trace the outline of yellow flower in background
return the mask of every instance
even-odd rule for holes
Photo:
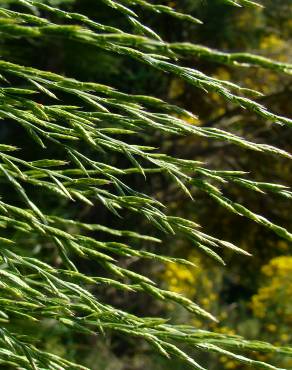
[[[265,327],[266,330],[271,333],[275,333],[281,342],[286,342],[292,339],[291,333],[292,317],[292,302],[291,298],[292,292],[292,256],[281,256],[271,259],[270,262],[262,267],[262,272],[264,276],[264,284],[252,298],[250,306],[252,309],[255,316],[269,322]]]
[[[217,308],[219,295],[218,292],[218,287],[222,286],[219,283],[221,276],[218,269],[211,269],[206,267],[203,260],[195,253],[192,253],[186,258],[195,265],[195,267],[172,263],[165,263],[164,271],[160,274],[160,278],[165,284],[167,289],[171,290],[195,301],[202,307],[208,311],[211,312]],[[193,322],[196,327],[200,326],[200,319]]]
[[[199,260],[193,256],[190,256],[189,260],[199,267],[194,267],[172,263],[165,263],[165,270],[162,275],[162,280],[166,281],[169,289],[175,292],[183,294],[186,296],[190,297],[194,295],[196,291],[195,285],[197,276],[200,274],[200,268],[198,265]]]
[[[231,80],[231,75],[229,71],[225,68],[224,67],[220,67],[218,68],[217,68],[216,72],[214,77],[215,77],[221,80],[225,80],[227,81]]]
[[[185,91],[185,82],[181,79],[177,78],[173,78],[170,83],[168,94],[169,98],[171,99],[175,99],[182,95]]]
[[[284,42],[281,38],[274,34],[271,34],[262,38],[260,44],[260,48],[264,50],[271,50],[280,49],[284,46]]]

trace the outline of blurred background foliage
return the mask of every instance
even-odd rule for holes
[[[219,318],[218,324],[210,324],[193,317],[176,306],[157,302],[143,296],[133,299],[130,293],[120,293],[113,289],[97,290],[96,294],[105,295],[110,303],[143,316],[162,315],[178,322],[188,322],[200,328],[212,329],[222,333],[239,334],[251,339],[266,340],[276,344],[286,345],[292,342],[292,259],[287,242],[279,239],[267,230],[243,218],[232,215],[200,193],[195,194],[195,203],[191,202],[176,188],[168,185],[165,179],[158,176],[152,178],[146,187],[144,181],[135,177],[130,180],[145,191],[168,204],[171,212],[200,223],[208,233],[225,240],[229,240],[253,254],[252,259],[224,252],[227,267],[222,267],[193,250],[186,242],[169,240],[160,247],[171,254],[185,257],[196,263],[197,269],[171,264],[144,264],[131,260],[136,270],[144,272],[151,270],[161,284],[194,300]],[[291,138],[288,134],[288,129],[273,127],[252,114],[233,107],[214,94],[204,94],[179,80],[127,59],[106,53],[90,46],[61,41],[42,43],[32,40],[20,41],[16,39],[7,43],[1,51],[7,60],[61,73],[87,81],[95,81],[113,86],[130,93],[153,94],[185,107],[200,117],[189,124],[219,127],[263,143],[269,143],[291,152]],[[162,2],[183,11],[188,12],[204,21],[204,25],[196,26],[163,16],[156,17],[152,14],[143,13],[144,22],[170,42],[186,41],[226,51],[245,51],[271,57],[280,61],[291,61],[292,15],[292,0],[263,0],[263,9],[236,8],[224,4],[219,0],[180,0]],[[121,338],[115,334],[108,338],[90,338],[72,334],[48,321],[45,329],[36,328],[41,339],[46,334],[46,349],[84,363],[94,370],[138,370],[187,369],[176,361],[168,362],[152,352],[148,345],[137,340]],[[291,169],[286,160],[244,150],[238,154],[238,149],[225,143],[211,143],[200,138],[171,138],[158,136],[150,139],[166,152],[180,157],[207,162],[209,167],[216,169],[239,169],[250,172],[258,181],[269,178],[272,182],[282,181],[288,185],[292,183]],[[267,96],[258,99],[277,113],[285,116],[292,117],[292,85],[287,76],[256,68],[237,68],[211,63],[193,58],[188,58],[183,62],[222,79],[233,81],[250,88],[262,91]],[[237,202],[243,199],[252,210],[266,215],[273,221],[292,230],[291,211],[280,198],[264,197],[259,193],[246,191],[235,184],[233,188],[222,189]],[[51,0],[49,2],[111,24],[132,29],[123,16],[93,0]],[[138,230],[147,229],[147,225],[138,219],[112,220],[111,216],[100,209],[78,209],[73,210],[74,216],[91,223],[97,222],[119,228],[126,222]],[[203,359],[209,369],[246,369],[247,367],[224,357],[215,360],[210,354]],[[262,354],[257,359],[268,360],[286,368],[292,368],[292,362]],[[38,201],[58,215],[58,207],[55,202],[44,197]],[[35,253],[42,253],[45,261],[57,257],[51,254],[51,246],[38,251],[36,243]],[[5,131],[5,127],[0,130],[1,140],[7,140],[7,135],[17,136],[18,129]],[[96,264],[91,261],[80,267],[89,273],[97,269]],[[113,163],[122,164],[122,158],[112,158]],[[31,148],[31,153],[36,160],[36,148]],[[25,325],[22,319],[23,331],[30,330]],[[23,137],[19,136],[19,140],[23,143]],[[13,47],[13,60],[10,53]]]

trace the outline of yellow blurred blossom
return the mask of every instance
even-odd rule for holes
[[[291,340],[292,337],[289,331],[289,326],[291,329],[292,319],[292,302],[291,298],[292,292],[292,256],[281,256],[274,258],[266,265],[262,266],[262,272],[264,276],[264,285],[258,289],[258,293],[253,296],[250,304],[255,316],[269,322],[265,327],[268,332],[272,332],[276,334],[278,339],[283,342]]]
[[[274,34],[271,34],[262,38],[260,44],[260,48],[264,50],[270,50],[275,51],[275,49],[280,49],[284,46],[284,42],[281,38]]]
[[[177,78],[173,78],[170,83],[169,92],[168,90],[168,95],[170,99],[175,99],[182,95],[184,93],[185,89],[185,82],[181,79]]]

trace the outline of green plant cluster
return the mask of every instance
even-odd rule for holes
[[[40,323],[45,319],[51,319],[73,331],[92,336],[112,331],[146,340],[163,356],[176,357],[197,369],[204,369],[185,349],[185,344],[202,352],[212,352],[230,357],[242,363],[265,369],[278,369],[272,365],[252,359],[247,353],[252,351],[278,353],[291,356],[292,348],[276,347],[266,343],[246,340],[236,335],[219,334],[185,325],[172,325],[165,319],[139,317],[101,301],[91,290],[97,285],[113,287],[121,291],[143,292],[159,300],[175,302],[194,314],[216,321],[214,316],[195,303],[176,292],[161,289],[152,279],[119,264],[119,258],[142,258],[170,263],[193,265],[189,261],[133,247],[142,239],[150,244],[160,242],[160,238],[141,234],[130,230],[117,230],[102,224],[92,224],[66,217],[67,208],[103,206],[115,217],[122,217],[126,214],[142,217],[163,235],[180,235],[191,241],[194,246],[220,263],[225,264],[217,250],[227,248],[247,256],[246,251],[229,242],[204,233],[196,222],[169,214],[166,205],[129,185],[127,178],[134,175],[146,180],[159,173],[178,187],[192,200],[194,190],[200,190],[232,212],[250,219],[270,229],[282,238],[292,241],[289,231],[223,194],[219,186],[235,183],[251,191],[276,194],[289,200],[292,194],[286,186],[269,182],[254,181],[243,171],[212,170],[204,163],[171,156],[152,146],[141,142],[144,136],[159,133],[174,136],[196,136],[229,143],[250,150],[291,159],[290,153],[271,145],[256,143],[221,129],[187,124],[185,118],[196,119],[194,114],[182,108],[151,96],[133,95],[96,82],[84,82],[51,72],[17,64],[13,59],[11,44],[14,40],[29,40],[31,44],[62,41],[82,44],[131,59],[160,71],[171,74],[204,91],[216,93],[232,104],[251,111],[275,125],[292,125],[292,120],[273,113],[257,101],[258,92],[208,75],[198,70],[184,66],[179,60],[187,54],[225,64],[260,67],[291,74],[292,65],[245,53],[228,54],[193,44],[164,42],[159,35],[141,22],[136,12],[136,7],[200,25],[199,19],[176,11],[172,7],[154,4],[143,0],[103,0],[102,4],[121,13],[132,32],[99,22],[81,14],[62,9],[60,3],[25,0],[0,0],[0,54],[5,56],[0,60],[0,116],[2,125],[16,125],[32,144],[40,148],[41,158],[22,159],[17,153],[22,149],[13,142],[0,143],[0,178],[4,190],[0,200],[1,247],[0,290],[0,314],[3,325],[0,331],[0,363],[16,368],[35,369],[82,369],[86,368],[44,350],[34,340],[33,335],[24,336],[13,323],[19,319]],[[105,272],[106,276],[93,276],[83,273],[77,263],[79,259],[96,262]],[[33,247],[49,245],[57,252],[58,260],[47,262],[34,256]],[[51,198],[63,210],[56,215],[52,209],[43,209],[39,204],[38,193]],[[112,159],[114,155],[122,156],[127,164],[123,168],[115,165]],[[114,237],[112,241],[99,240],[93,234],[100,231]],[[230,5],[256,5],[253,1],[224,1]],[[55,159],[46,157],[47,149],[56,153]],[[26,243],[26,239],[33,236],[33,244]],[[125,237],[134,243],[125,242]]]

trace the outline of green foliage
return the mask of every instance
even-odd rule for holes
[[[143,0],[102,0],[103,5],[121,13],[126,20],[125,30],[119,26],[100,23],[82,14],[68,11],[68,2],[44,2],[25,0],[0,1],[0,47],[4,58],[0,60],[0,116],[3,124],[16,126],[30,144],[39,147],[36,158],[23,158],[17,153],[20,145],[10,141],[0,145],[0,177],[3,188],[0,204],[0,222],[3,233],[1,237],[0,304],[2,322],[0,360],[3,365],[31,369],[86,369],[47,351],[38,342],[34,344],[34,327],[46,320],[53,320],[70,331],[92,336],[114,332],[146,340],[163,356],[177,358],[197,369],[205,369],[189,355],[185,345],[200,352],[214,352],[258,368],[273,369],[277,367],[250,358],[246,353],[252,351],[292,355],[291,349],[278,347],[265,343],[245,340],[239,336],[213,333],[185,325],[172,325],[165,319],[140,317],[103,302],[95,293],[95,286],[109,286],[118,290],[149,295],[158,300],[174,302],[204,319],[216,321],[215,317],[197,304],[177,293],[162,289],[150,278],[121,265],[120,261],[122,257],[147,259],[193,266],[191,261],[163,255],[137,247],[142,240],[149,244],[159,243],[162,234],[180,235],[190,240],[194,247],[223,264],[223,260],[218,250],[226,248],[246,256],[247,252],[231,243],[214,237],[202,232],[199,225],[187,219],[170,215],[165,204],[131,186],[131,176],[138,176],[144,181],[159,174],[179,188],[192,199],[195,190],[201,191],[235,214],[244,216],[270,229],[282,238],[291,241],[292,235],[287,230],[225,195],[220,187],[234,184],[261,193],[273,193],[289,200],[292,194],[286,186],[263,181],[253,181],[242,171],[211,170],[205,163],[173,157],[144,142],[144,138],[151,135],[196,136],[228,143],[250,150],[291,159],[290,153],[271,145],[256,143],[221,129],[188,124],[185,119],[196,120],[196,115],[182,108],[151,96],[129,94],[104,84],[81,81],[48,71],[18,64],[14,42],[28,42],[30,46],[59,41],[85,45],[111,54],[118,55],[179,78],[204,91],[216,93],[230,103],[253,112],[270,123],[291,126],[292,120],[273,113],[256,100],[261,94],[228,81],[213,77],[179,63],[182,56],[193,55],[200,59],[241,67],[246,65],[265,68],[291,75],[292,66],[247,53],[224,53],[197,45],[164,42],[158,34],[140,22],[136,8],[177,18],[197,25],[201,22],[193,17],[176,11],[168,6],[153,4]],[[118,230],[106,225],[81,222],[73,209],[84,207],[103,207],[115,217],[142,217],[158,231],[160,237],[146,235],[129,230]],[[79,260],[94,261],[103,270],[99,275],[85,274],[79,266]],[[17,320],[28,320],[32,329],[25,337],[17,327]],[[47,248],[57,257],[49,258],[37,254],[37,248]],[[256,5],[251,1],[224,1],[233,5]],[[39,199],[45,196],[53,200],[49,208]],[[124,158],[124,166],[115,163],[116,155]],[[96,237],[97,231],[107,235],[106,240]],[[48,148],[54,157],[47,156]]]

